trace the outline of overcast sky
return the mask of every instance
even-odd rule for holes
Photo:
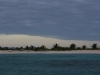
[[[81,40],[96,41],[100,41],[100,0],[0,0],[0,34],[17,34],[15,35],[19,34],[26,35],[46,37],[62,39],[67,40]]]

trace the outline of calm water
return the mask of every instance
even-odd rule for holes
[[[100,55],[98,54],[1,54],[0,57],[0,75],[100,75]]]

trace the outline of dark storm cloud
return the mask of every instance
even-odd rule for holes
[[[99,35],[100,29],[100,7],[100,0],[63,0],[0,0],[0,34],[22,34],[35,35],[46,36],[55,37],[53,36],[60,38],[65,39],[69,39],[86,40],[100,40],[100,33]]]

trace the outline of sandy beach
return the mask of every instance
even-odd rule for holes
[[[49,54],[55,53],[62,54],[100,54],[100,50],[79,50],[65,51],[15,51],[9,50],[7,51],[0,51],[0,54],[36,54],[36,53]]]

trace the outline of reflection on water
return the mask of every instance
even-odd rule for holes
[[[73,43],[74,43],[78,46],[81,46],[85,44],[86,45],[89,47],[94,43],[98,43],[96,44],[100,45],[100,42],[96,41],[89,41],[75,40],[64,40],[53,38],[49,38],[40,36],[36,36],[22,35],[17,35],[13,34],[15,35],[0,35],[0,46],[12,46],[10,47],[15,46],[23,46],[30,45],[28,46],[32,45],[37,46],[45,45],[49,48],[52,47],[53,44],[57,43],[62,46],[68,46]]]

